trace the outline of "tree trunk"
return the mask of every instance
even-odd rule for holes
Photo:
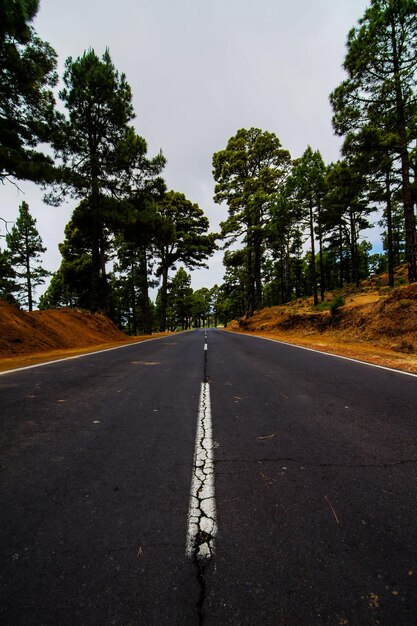
[[[342,224],[340,220],[339,225],[339,262],[340,266],[339,271],[339,288],[343,288],[344,283],[343,268],[343,235]]]
[[[413,201],[415,214],[416,214],[417,204],[417,141],[416,139],[415,148],[415,153],[414,160],[412,165],[413,173],[413,186],[412,199]]]
[[[132,313],[132,323],[131,334],[135,336],[137,335],[137,319],[136,302],[136,298],[134,281],[132,279],[131,284],[131,291]]]
[[[162,271],[162,281],[160,293],[160,332],[166,332],[167,318],[168,296],[168,268],[162,259],[163,264]]]
[[[254,278],[255,282],[255,301],[254,306],[255,310],[261,309],[263,305],[262,283],[261,274],[261,264],[262,255],[261,250],[261,246],[257,241],[255,251],[255,261],[254,266],[255,274]]]
[[[152,334],[152,325],[150,312],[149,299],[148,269],[147,260],[147,251],[145,247],[143,247],[140,252],[140,266],[139,270],[140,274],[141,306],[143,322],[143,329],[145,334]]]
[[[92,222],[91,238],[92,236],[92,250],[91,281],[91,312],[96,312],[101,309],[100,286],[100,269],[101,265],[100,260],[100,228],[98,210],[98,195],[94,188],[89,199]]]
[[[386,173],[385,186],[386,184],[386,205],[387,227],[387,249],[388,271],[388,283],[390,287],[394,287],[394,262],[393,239],[392,214],[391,189],[390,191],[390,173],[388,170]]]
[[[28,298],[28,310],[31,311],[33,310],[33,301],[32,288],[31,279],[30,264],[29,245],[28,232],[26,227],[25,232],[25,253],[26,275],[27,288]]]
[[[408,277],[409,283],[413,283],[417,281],[417,271],[416,260],[417,248],[416,225],[410,182],[410,163],[407,140],[407,127],[405,113],[405,105],[401,83],[397,41],[394,18],[392,18],[391,25],[391,36],[392,44],[395,87],[397,120],[397,126],[400,143],[399,152],[401,163],[402,187],[405,230],[405,247],[406,259],[408,267]]]
[[[409,283],[417,282],[416,253],[417,246],[416,231],[416,225],[410,184],[409,179],[409,159],[408,150],[404,150],[401,159],[402,166],[401,167],[402,172],[403,190],[404,222],[405,220],[405,252],[408,269],[408,277]]]
[[[248,240],[248,244],[246,250],[246,275],[245,279],[246,303],[246,317],[252,317],[255,309],[255,286],[253,260],[252,242]]]
[[[353,210],[349,207],[350,231],[350,240],[351,262],[351,274],[352,282],[358,287],[360,286],[359,269],[359,262],[357,244],[356,223]]]
[[[319,261],[320,283],[320,299],[323,303],[325,296],[325,282],[323,262],[323,237],[322,232],[321,209],[320,202],[319,200],[318,209],[318,227],[319,249]]]
[[[101,309],[107,316],[111,318],[112,314],[112,308],[111,303],[109,297],[108,282],[107,278],[106,267],[105,244],[102,230],[100,227],[100,246],[99,250],[100,258],[99,289]]]
[[[314,306],[318,306],[318,299],[317,278],[315,256],[315,248],[314,225],[313,203],[310,199],[309,206],[309,218],[310,228],[311,250],[311,254],[312,258],[310,267],[313,286],[313,294]]]
[[[280,267],[281,287],[281,303],[282,305],[285,301],[286,293],[286,287],[285,282],[286,284],[285,260],[286,255],[285,252],[285,248],[282,244],[281,249]]]

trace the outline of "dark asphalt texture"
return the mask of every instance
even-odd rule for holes
[[[208,351],[204,352],[204,331],[200,330],[0,376],[0,626],[115,625],[119,626],[296,624],[303,625],[417,624],[417,378],[247,336],[208,329]],[[210,384],[213,427],[218,534],[214,559],[203,569],[184,556],[200,384],[206,378]]]

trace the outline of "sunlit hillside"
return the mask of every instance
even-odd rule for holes
[[[364,282],[359,290],[349,286],[339,292],[326,294],[325,301],[315,308],[311,298],[299,299],[287,305],[264,308],[249,319],[235,320],[228,325],[229,330],[259,334],[272,338],[379,363],[412,371],[417,371],[417,284],[402,285],[405,268],[398,268],[396,279],[398,286],[393,289],[388,288],[386,275],[377,276]]]

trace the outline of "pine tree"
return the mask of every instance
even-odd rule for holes
[[[41,40],[36,34],[31,24],[38,10],[39,0],[1,0],[0,5],[0,183],[14,178],[41,181],[49,180],[52,174],[52,160],[38,149],[40,142],[50,142],[51,125],[54,119],[54,99],[51,89],[57,82],[56,67],[56,54],[49,44]]]
[[[167,323],[168,287],[169,271],[175,268],[176,263],[182,263],[189,269],[197,267],[206,267],[205,261],[214,251],[216,247],[214,234],[208,234],[209,222],[202,209],[196,204],[187,199],[183,194],[169,190],[158,204],[161,228],[155,243],[155,248],[159,261],[158,273],[162,280],[160,292],[160,330],[165,332]]]
[[[205,327],[209,322],[211,310],[212,300],[212,296],[211,292],[208,288],[204,287],[194,291],[192,301],[193,299],[193,311],[192,309],[193,317],[194,327]]]
[[[278,190],[288,170],[290,162],[290,153],[283,149],[277,136],[272,133],[264,132],[259,129],[240,129],[235,136],[229,139],[226,149],[213,154],[213,175],[216,182],[214,201],[219,204],[226,202],[228,206],[229,217],[221,225],[223,238],[230,242],[236,241],[240,236],[244,238],[246,258],[245,266],[246,314],[250,317],[255,310],[262,307],[262,292],[261,273],[266,235],[265,227],[269,220],[271,208]]]
[[[40,308],[55,308],[61,306],[77,307],[89,311],[91,303],[91,227],[90,214],[86,208],[85,202],[81,202],[74,210],[71,218],[65,227],[64,232],[65,237],[63,242],[58,245],[62,258],[60,266],[52,276],[50,283],[46,291],[40,299]],[[101,244],[104,255],[107,251],[107,237],[103,237]]]
[[[360,282],[359,259],[359,239],[360,231],[371,227],[368,217],[375,207],[369,203],[365,195],[366,183],[365,176],[358,165],[346,159],[337,162],[329,166],[326,178],[327,193],[324,199],[324,210],[322,214],[323,228],[331,248],[337,248],[339,255],[339,286],[343,287],[344,282],[354,282],[358,287]]]
[[[124,74],[119,74],[113,64],[108,50],[99,58],[92,49],[75,60],[68,58],[64,75],[65,88],[59,93],[68,111],[67,118],[62,117],[59,132],[55,137],[56,156],[61,159],[60,178],[57,193],[50,195],[50,201],[59,203],[62,193],[68,193],[84,202],[84,210],[89,213],[89,234],[91,241],[91,273],[90,298],[92,311],[103,310],[109,313],[109,300],[104,259],[105,255],[104,245],[108,224],[118,222],[118,214],[123,212],[123,200],[132,193],[132,188],[146,188],[148,179],[158,177],[166,160],[160,155],[151,160],[146,159],[147,146],[145,140],[137,135],[130,123],[134,117],[131,90]]]
[[[181,329],[186,330],[190,328],[193,311],[193,290],[191,286],[191,276],[186,272],[184,268],[179,268],[172,280],[169,295],[169,326],[171,330]]]
[[[300,208],[294,196],[293,182],[290,175],[278,194],[271,209],[271,217],[268,227],[268,247],[270,252],[271,264],[268,280],[272,283],[269,288],[272,299],[271,304],[282,304],[291,300],[294,294],[297,298],[304,294],[301,277],[301,255],[304,241]]]
[[[310,269],[313,289],[314,306],[318,304],[318,294],[315,245],[317,235],[319,243],[320,277],[321,301],[324,301],[324,285],[322,255],[322,232],[321,213],[322,201],[325,191],[325,187],[324,183],[326,168],[319,150],[314,152],[309,145],[301,157],[295,161],[291,176],[292,186],[292,192],[297,204],[302,210],[301,219],[308,224],[311,249],[311,265]]]
[[[387,153],[395,153],[401,167],[402,193],[409,282],[417,282],[417,269],[416,265],[417,247],[416,225],[413,207],[412,188],[410,182],[411,154],[410,141],[417,139],[417,108],[416,85],[417,59],[416,51],[417,27],[417,0],[372,0],[358,26],[350,31],[347,43],[347,52],[344,64],[348,77],[330,96],[334,111],[333,124],[338,135],[348,135],[360,133],[368,127],[378,130]]]
[[[18,289],[16,282],[16,274],[11,263],[10,253],[7,249],[3,250],[0,249],[0,298],[9,302],[9,303],[16,304],[16,300],[14,295]]]
[[[6,235],[6,242],[10,252],[10,257],[12,266],[15,272],[18,284],[18,298],[21,304],[27,307],[31,312],[35,303],[34,298],[34,288],[39,285],[44,283],[46,277],[50,274],[42,267],[39,256],[47,250],[42,244],[42,240],[36,227],[36,220],[30,214],[28,204],[23,201],[19,208],[19,215],[10,233]]]

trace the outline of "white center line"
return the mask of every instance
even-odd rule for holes
[[[191,484],[186,545],[186,555],[190,558],[196,558],[197,560],[210,559],[214,553],[215,547],[215,538],[217,531],[217,521],[214,480],[213,441],[209,383],[202,383],[200,396],[195,448],[192,480]]]

